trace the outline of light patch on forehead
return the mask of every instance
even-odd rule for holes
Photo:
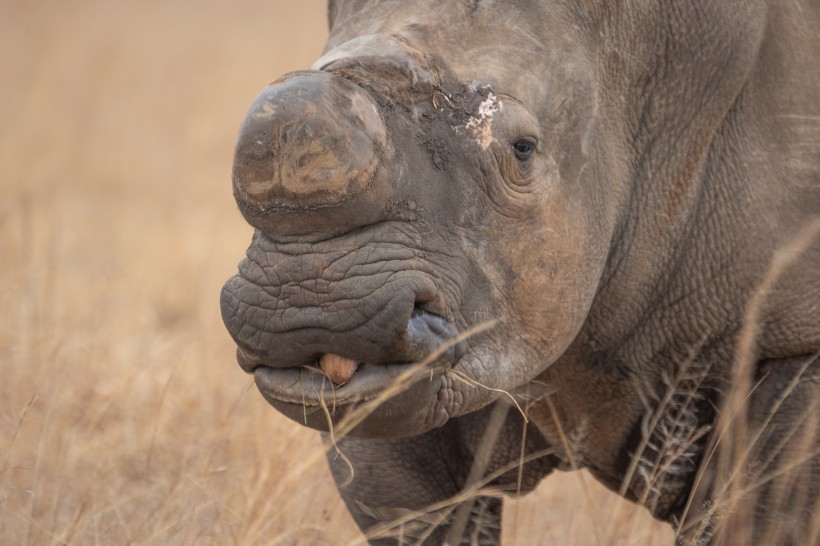
[[[503,103],[499,97],[490,91],[484,101],[479,105],[477,113],[468,120],[464,127],[482,149],[486,150],[493,141],[492,127],[493,115],[503,108]]]

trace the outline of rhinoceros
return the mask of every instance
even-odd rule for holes
[[[372,544],[498,544],[503,493],[525,494],[552,471],[585,468],[603,484],[673,524],[680,544],[818,544],[820,529],[820,234],[820,5],[813,1],[659,0],[330,0],[328,46],[310,69],[283,75],[258,94],[242,123],[231,178],[238,209],[255,230],[245,258],[221,293],[221,311],[241,365],[270,404],[300,424],[322,430],[333,443],[327,458],[345,504]]]

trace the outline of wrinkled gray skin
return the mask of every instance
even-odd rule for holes
[[[329,2],[330,35],[325,54],[311,70],[285,76],[264,90],[250,109],[239,136],[233,178],[239,208],[256,232],[238,274],[225,285],[221,303],[225,323],[239,347],[238,359],[268,401],[291,418],[325,431],[324,398],[336,424],[435,348],[447,347],[414,384],[385,402],[338,444],[354,467],[353,479],[342,457],[330,457],[330,465],[353,517],[365,532],[409,514],[406,524],[376,544],[413,543],[499,543],[501,498],[481,495],[452,509],[428,509],[478,482],[501,491],[530,490],[554,468],[586,467],[603,483],[676,525],[681,543],[803,544],[815,539],[820,468],[816,442],[820,333],[820,244],[816,233],[820,204],[820,5],[816,2],[526,0],[342,0]],[[744,479],[746,518],[715,507],[741,445],[753,446],[734,473]],[[333,390],[314,363],[327,352],[361,363],[348,383]],[[717,434],[727,397],[750,380],[749,409],[729,432]],[[492,326],[456,344],[445,342],[490,321]],[[758,327],[741,336],[747,311]],[[529,422],[508,401],[502,390],[513,394]],[[519,476],[520,454],[528,458]]]

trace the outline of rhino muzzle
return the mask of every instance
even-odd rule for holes
[[[426,361],[425,369],[406,393],[382,405],[367,422],[367,435],[394,434],[397,429],[411,433],[420,427],[429,428],[431,419],[446,419],[445,413],[425,415],[397,411],[399,407],[413,406],[407,400],[435,400],[441,385],[440,376],[460,360],[467,350],[467,342],[457,340],[459,332],[442,303],[442,297],[431,275],[418,270],[413,251],[396,243],[384,226],[376,226],[317,243],[279,243],[260,233],[255,236],[247,258],[240,263],[239,274],[228,281],[221,292],[222,319],[237,345],[237,361],[246,372],[252,373],[261,392],[270,403],[294,419],[319,429],[329,426],[322,408],[324,401],[332,402],[334,422],[358,405],[379,396],[389,385],[419,362]]]

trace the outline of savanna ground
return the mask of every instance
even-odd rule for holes
[[[280,73],[308,66],[320,53],[326,32],[323,1],[141,1],[78,0],[62,2],[0,0],[0,385],[0,544],[348,544],[362,539],[331,484],[318,435],[293,424],[270,408],[235,363],[233,346],[221,323],[217,301],[221,285],[232,273],[252,233],[233,204],[229,178],[234,140],[239,122],[255,94]],[[553,475],[533,495],[507,504],[505,545],[671,545],[672,530],[604,490],[583,473]]]

